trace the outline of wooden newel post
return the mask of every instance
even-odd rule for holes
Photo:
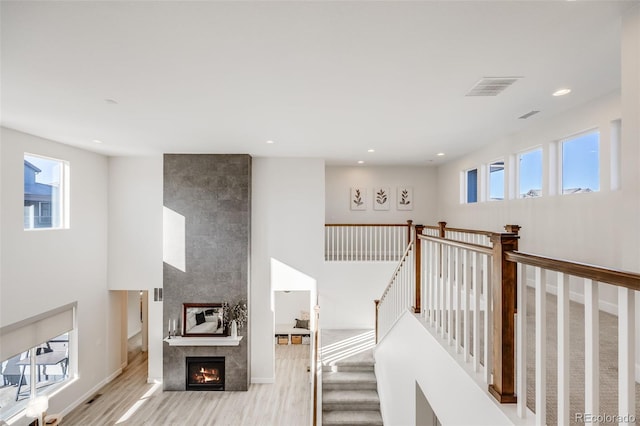
[[[374,301],[375,305],[375,339],[376,345],[378,342],[378,328],[379,330],[378,321],[379,305],[380,301],[379,299],[375,299]]]
[[[504,229],[509,233],[514,233],[512,234],[518,235],[521,228],[521,227],[522,226],[510,224],[512,225],[505,225]]]
[[[439,230],[439,237],[441,238],[445,238],[445,230],[447,222],[443,221],[439,221],[441,222],[438,222]]]
[[[421,251],[421,241],[418,236],[422,234],[425,225],[415,225],[414,248],[415,279],[415,299],[413,309],[414,313],[421,313],[421,258],[422,260]]]
[[[407,244],[409,244],[412,240],[412,225],[413,221],[411,220],[407,220]]]
[[[518,250],[518,236],[513,233],[503,234],[495,233],[490,236],[493,245],[492,286],[493,310],[493,384],[489,385],[489,392],[501,403],[514,403],[518,401],[515,392],[515,326],[517,271],[517,264],[513,262],[507,262],[505,258],[505,252]]]

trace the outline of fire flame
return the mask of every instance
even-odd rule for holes
[[[198,383],[202,383],[219,382],[220,378],[218,369],[212,368],[214,369],[207,370],[203,367],[199,370],[199,374],[196,374],[195,381]]]

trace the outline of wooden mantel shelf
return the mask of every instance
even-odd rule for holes
[[[236,339],[229,336],[223,337],[172,337],[171,339],[167,338],[162,340],[172,346],[238,346],[244,336],[238,336]]]

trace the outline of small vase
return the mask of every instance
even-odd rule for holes
[[[232,320],[231,325],[231,338],[235,339],[238,337],[238,333],[237,324],[236,320]]]

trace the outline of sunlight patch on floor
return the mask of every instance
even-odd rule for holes
[[[126,422],[148,399],[162,384],[160,383],[155,383],[143,396],[130,407],[127,411],[115,424],[120,424]]]

